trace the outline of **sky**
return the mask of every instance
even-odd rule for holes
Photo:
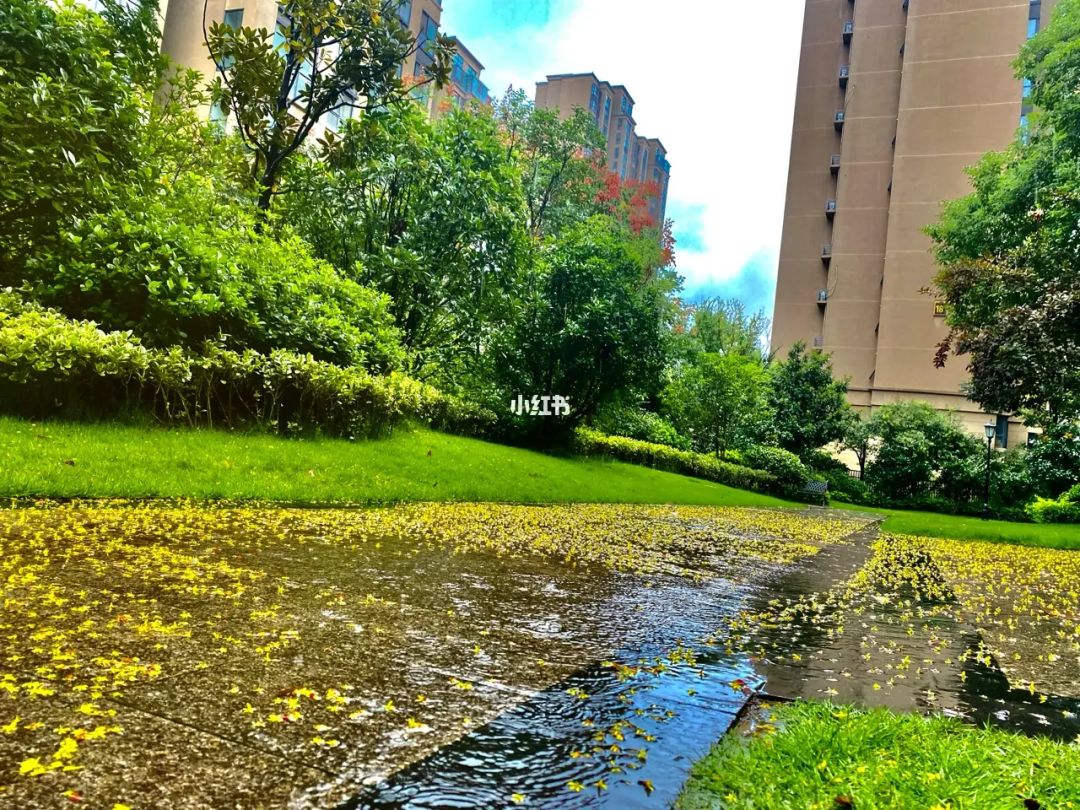
[[[781,233],[804,0],[772,0],[766,14],[749,12],[758,5],[713,0],[443,0],[442,30],[458,36],[485,66],[482,78],[497,97],[511,84],[535,96],[535,84],[549,74],[595,72],[601,80],[625,85],[633,96],[638,134],[662,139],[672,165],[667,215],[675,221],[677,268],[685,280],[685,299],[712,296],[740,298],[751,310],[762,308],[771,316]]]

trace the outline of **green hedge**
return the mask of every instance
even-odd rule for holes
[[[1035,523],[1080,523],[1080,503],[1068,500],[1067,495],[1058,500],[1039,498],[1025,508],[1027,513]]]
[[[357,368],[345,368],[285,350],[263,354],[250,350],[239,352],[208,343],[200,354],[177,348],[149,349],[129,332],[103,332],[92,322],[71,320],[58,313],[25,303],[11,292],[0,292],[0,401],[27,415],[46,415],[73,402],[104,416],[126,407],[149,408],[162,421],[199,425],[278,427],[279,431],[316,430],[334,436],[374,436],[405,420],[418,420],[442,429],[471,434],[479,433],[495,422],[495,416],[398,373],[377,377]]]
[[[584,455],[604,455],[620,460],[704,479],[738,488],[764,492],[775,492],[779,487],[777,479],[768,473],[719,460],[709,455],[682,450],[623,437],[609,436],[587,428],[579,428],[575,434],[575,450]]]

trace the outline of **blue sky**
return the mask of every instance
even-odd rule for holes
[[[663,140],[673,166],[668,213],[676,222],[678,272],[685,277],[686,298],[707,295],[739,298],[750,307],[771,313],[780,240],[803,9],[803,0],[772,0],[766,14],[752,13],[752,6],[727,0],[484,0],[443,0],[443,29],[459,37],[485,65],[484,80],[497,96],[512,84],[534,95],[536,83],[550,73],[594,71],[601,79],[626,85],[634,97],[638,133]]]

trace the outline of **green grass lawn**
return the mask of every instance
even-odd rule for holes
[[[935,513],[874,508],[847,504],[834,503],[837,508],[885,515],[883,530],[893,533],[966,540],[976,540],[1065,549],[1080,549],[1080,526],[1063,524],[1032,524],[993,520],[983,520],[977,517],[959,516]]]
[[[565,458],[419,429],[399,429],[388,439],[356,442],[327,439],[288,440],[265,434],[171,429],[143,425],[54,422],[35,423],[0,416],[0,497],[84,498],[117,497],[131,498],[178,497],[306,503],[350,502],[359,504],[438,500],[518,502],[669,503],[759,507],[802,507],[776,498],[620,462]],[[876,509],[836,503],[838,507],[886,514],[885,529],[895,533],[1080,549],[1080,526],[1022,524],[937,514]]]
[[[1080,747],[973,727],[949,718],[894,714],[886,710],[861,710],[817,702],[792,704],[775,709],[780,731],[748,741],[730,734],[696,767],[676,807],[682,810],[704,808],[834,809],[848,807],[872,810],[899,808],[969,808],[981,810],[1016,810],[1023,807],[1080,808]]]
[[[124,497],[187,497],[201,499],[249,499],[297,503],[349,502],[360,503],[443,500],[543,503],[560,502],[668,503],[758,507],[799,506],[772,497],[632,465],[599,460],[564,459],[525,450],[423,430],[400,429],[386,440],[351,442],[340,440],[288,440],[266,435],[105,424],[36,423],[0,417],[0,497]]]

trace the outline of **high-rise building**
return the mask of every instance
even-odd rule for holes
[[[212,22],[221,22],[234,27],[243,26],[275,32],[279,26],[279,3],[275,0],[168,0],[168,4],[162,6],[163,21],[162,51],[180,65],[200,71],[209,83],[215,78],[215,67],[207,49],[205,34]],[[405,78],[422,76],[424,68],[434,61],[424,46],[438,35],[442,9],[441,0],[398,0],[398,14],[402,22],[416,37],[417,47],[401,66],[401,75]],[[346,108],[333,114],[322,124],[335,128],[350,111]],[[424,87],[415,91],[421,103],[431,109],[433,99]],[[206,107],[207,113],[212,116],[223,116],[223,112]]]
[[[452,109],[468,109],[470,104],[491,105],[492,99],[488,88],[479,78],[484,69],[483,65],[457,36],[450,37],[455,46],[456,52],[453,59],[450,83],[437,92],[434,113],[437,117]]]
[[[850,402],[864,412],[891,402],[924,399],[940,409],[955,411],[965,425],[980,434],[989,416],[961,394],[966,375],[964,358],[952,358],[943,370],[933,367],[935,348],[948,333],[943,306],[928,294],[937,269],[924,228],[937,220],[942,203],[971,191],[965,170],[988,151],[1003,149],[1026,123],[1025,89],[1011,67],[1023,42],[1049,21],[1053,0],[806,0],[787,194],[774,317],[773,349],[783,353],[798,340],[831,353],[836,375],[850,378]],[[1025,427],[1008,415],[989,415],[998,422],[998,446],[1026,439]]]
[[[635,102],[626,87],[602,81],[593,73],[548,75],[546,81],[537,83],[535,104],[539,108],[559,110],[561,117],[568,118],[577,107],[586,110],[593,118],[607,142],[607,168],[624,180],[633,180],[656,185],[657,193],[650,201],[650,213],[660,222],[664,221],[671,167],[667,157],[667,150],[659,139],[640,136],[636,132],[636,123],[633,116]]]

